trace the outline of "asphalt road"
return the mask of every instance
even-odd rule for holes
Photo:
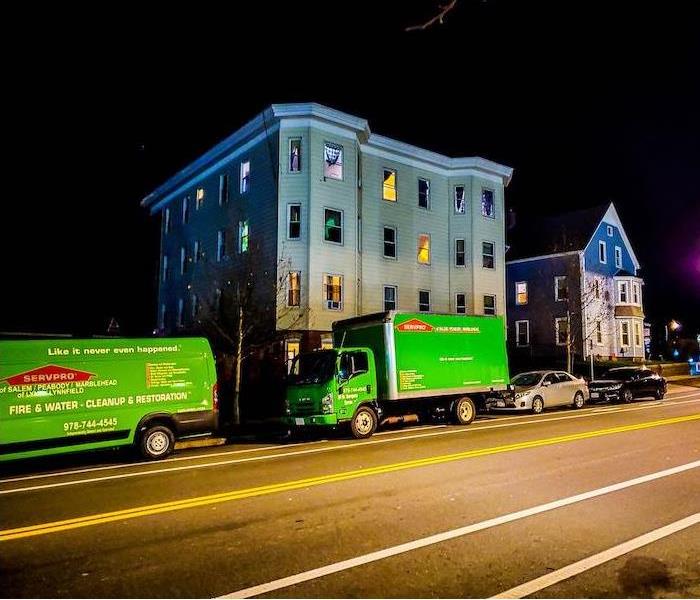
[[[471,427],[431,426],[383,432],[366,441],[335,439],[289,444],[242,444],[179,453],[158,463],[104,463],[105,454],[64,461],[7,465],[0,479],[0,593],[6,597],[216,597],[224,595],[268,597],[571,597],[700,597],[700,389],[672,386],[666,400],[553,411],[540,415],[482,415]]]

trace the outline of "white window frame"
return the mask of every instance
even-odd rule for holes
[[[203,204],[205,197],[205,190],[202,186],[196,189],[195,194],[195,209],[196,211],[200,210]]]
[[[641,324],[637,320],[632,324],[634,325],[633,329],[634,343],[635,347],[641,347],[643,340]]]
[[[481,267],[484,269],[495,270],[496,266],[495,255],[496,245],[494,241],[486,240],[482,240],[481,244],[482,246],[482,260]],[[493,264],[489,267],[484,265],[484,256],[491,256]],[[484,252],[484,244],[491,244],[492,248],[492,253],[488,254]]]
[[[228,202],[229,198],[230,191],[229,186],[229,178],[228,174],[223,173],[219,175],[219,196],[218,200],[219,202],[219,206],[222,206]]]
[[[622,266],[622,248],[619,246],[615,246],[614,250],[615,256],[615,267],[621,270]]]
[[[633,304],[637,305],[641,305],[640,298],[641,300],[640,288],[639,284],[633,281],[632,286],[632,298]]]
[[[323,242],[327,244],[331,244],[336,246],[340,246],[344,245],[344,221],[344,211],[340,209],[324,206],[323,209],[323,219],[322,223],[323,229]],[[331,211],[340,213],[340,242],[335,241],[326,239],[326,211]]]
[[[454,266],[457,268],[466,268],[466,238],[455,238],[454,249]],[[462,264],[458,264],[458,254],[459,256],[458,247],[458,243],[462,241]]]
[[[598,258],[600,263],[603,264],[607,264],[607,245],[605,241],[599,239]],[[601,256],[601,248],[602,250],[602,259]]]
[[[526,281],[519,281],[515,283],[515,306],[522,306],[527,305],[529,301],[529,297],[528,282]],[[520,302],[519,297],[520,291],[519,293],[518,286],[523,285],[525,286],[524,295],[525,293],[525,302]]]
[[[600,345],[599,346],[603,345],[603,340],[602,321],[598,320],[595,325],[596,345]]]
[[[455,292],[455,314],[466,314],[467,308],[467,294],[464,292]],[[460,306],[458,300],[459,296],[463,296],[464,301],[462,307],[463,311],[460,312]]]
[[[629,304],[629,290],[627,281],[619,281],[618,284],[618,296],[617,294],[618,303],[623,304]],[[624,290],[625,300],[622,299],[623,293],[623,288]]]
[[[240,162],[239,171],[239,193],[244,194],[249,192],[251,187],[251,163],[250,159],[248,159]],[[246,187],[244,190],[244,167],[246,165],[248,166],[247,171],[247,180]]]
[[[221,262],[226,256],[225,250],[225,230],[217,230],[217,262]]]
[[[453,208],[454,214],[466,214],[466,186],[462,184],[460,185],[455,185],[453,189]],[[457,205],[457,189],[462,189],[463,196],[462,201],[462,211],[458,210]]]
[[[483,314],[487,316],[497,316],[497,296],[494,294],[484,294],[482,300]],[[493,313],[486,313],[486,303],[483,301],[487,298],[493,298]]]
[[[613,237],[613,228],[611,225],[607,225],[607,228],[606,232],[608,237]]]
[[[566,339],[562,342],[559,341],[560,323],[563,322],[567,323],[568,328],[568,321],[567,317],[556,317],[555,320],[555,342],[557,346],[566,346]]]
[[[431,312],[432,307],[431,296],[431,291],[426,289],[419,289],[418,292],[418,312],[427,313]],[[422,293],[427,293],[428,295],[428,300],[427,307],[428,305],[428,310],[421,310],[421,306],[420,295]]]
[[[301,271],[289,271],[287,279],[287,307],[293,308],[301,306],[301,298],[302,282],[301,278],[302,276]],[[297,287],[298,294],[297,303],[295,304],[291,302],[291,294],[293,290],[291,284],[294,273],[297,277],[298,289]]]
[[[298,338],[287,338],[284,343],[285,359],[287,371],[289,374],[294,359],[301,351],[301,340]],[[297,353],[296,351],[290,359],[290,351],[289,346],[293,344],[297,345]]]
[[[382,292],[382,305],[384,311],[393,310],[398,310],[398,286],[394,285],[383,285]],[[391,288],[394,292],[394,308],[390,309],[386,307],[387,300],[386,297],[386,290]]]
[[[388,202],[397,203],[399,199],[398,194],[398,177],[397,170],[392,168],[383,167],[382,188],[382,200]],[[394,199],[386,198],[384,194],[385,182],[385,176],[386,172],[393,173],[395,183],[393,188],[395,197]]]
[[[239,221],[238,240],[238,254],[244,254],[250,250],[250,224],[248,219],[244,219],[246,220]],[[245,251],[243,248],[243,240],[244,236],[243,233],[245,227],[246,233],[245,237],[247,242]]]
[[[515,323],[515,335],[516,347],[526,347],[530,345],[530,329],[529,320],[516,320]],[[526,326],[525,330],[526,334],[526,340],[524,344],[520,343],[520,329],[519,331],[520,324],[524,323]]]
[[[483,217],[494,219],[496,218],[496,194],[494,189],[490,188],[482,188],[481,195],[481,212]],[[490,192],[492,196],[492,214],[489,215],[484,212],[484,192]]]
[[[324,273],[322,280],[322,289],[323,307],[325,310],[338,311],[343,311],[344,295],[343,289],[344,285],[344,277],[342,274],[334,273]],[[328,299],[326,294],[327,290],[327,285],[326,278],[329,277],[340,277],[340,300],[337,302],[338,306],[334,307],[329,306],[329,303],[334,301]]]
[[[625,320],[620,322],[620,348],[629,348],[631,344],[630,345],[631,339],[631,329],[629,321]],[[624,341],[625,333],[625,324],[627,327],[627,342],[626,345]]]
[[[288,173],[293,174],[297,174],[301,173],[303,168],[302,155],[302,137],[290,137],[288,140],[288,159],[287,163]],[[293,170],[291,161],[292,157],[292,142],[299,141],[299,152],[298,169]]]
[[[287,206],[287,240],[293,241],[296,240],[300,240],[302,236],[302,207],[301,203],[289,203]],[[299,220],[293,222],[291,218],[292,207],[299,207]],[[299,232],[298,236],[294,237],[291,236],[291,225],[298,222],[299,226]]]
[[[383,235],[382,240],[382,252],[383,258],[391,260],[398,260],[397,227],[388,225],[384,225],[382,231]],[[391,244],[393,242],[387,242],[385,237],[385,233],[386,229],[393,230],[394,234],[394,239],[393,243],[394,251],[394,256],[390,256],[385,253],[387,243]]]
[[[418,202],[417,207],[423,210],[431,210],[431,180],[424,177],[418,177]],[[420,181],[426,182],[427,186],[426,195],[426,206],[424,207],[420,205]]]
[[[167,207],[164,210],[164,214],[163,218],[164,222],[163,228],[164,230],[164,234],[168,234],[170,232],[171,222],[171,218],[170,209],[171,208]]]
[[[430,266],[432,261],[432,243],[431,234],[424,232],[420,232],[418,235],[417,253],[416,257],[418,265],[423,266]],[[419,257],[420,253],[420,241],[422,236],[427,236],[428,240],[428,262],[421,262]]]
[[[569,293],[568,282],[567,276],[554,276],[554,291],[555,301],[567,301]],[[559,281],[563,279],[566,283],[566,288],[567,298],[559,298]]]
[[[328,179],[338,181],[344,181],[344,147],[340,144],[334,142],[324,141],[323,146],[323,157],[322,155],[323,163],[323,177],[324,181]],[[332,175],[326,175],[326,146],[337,148],[335,149],[340,149],[340,155],[341,159],[340,166],[340,177],[330,176]]]

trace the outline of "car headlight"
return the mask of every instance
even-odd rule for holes
[[[323,413],[333,413],[333,395],[330,393],[323,397],[321,402],[322,408]]]
[[[517,400],[523,398],[529,394],[531,392],[527,391],[525,392],[520,392],[515,394],[515,399]]]

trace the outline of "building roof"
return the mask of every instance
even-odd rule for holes
[[[510,248],[506,257],[508,261],[552,254],[557,254],[584,250],[607,211],[610,205],[606,204],[553,216],[518,216],[515,227],[508,232],[508,243]]]

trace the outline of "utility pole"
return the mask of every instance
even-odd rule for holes
[[[589,339],[590,359],[590,375],[591,381],[593,381],[595,377],[594,376],[594,368],[593,347],[593,339],[591,338]]]

